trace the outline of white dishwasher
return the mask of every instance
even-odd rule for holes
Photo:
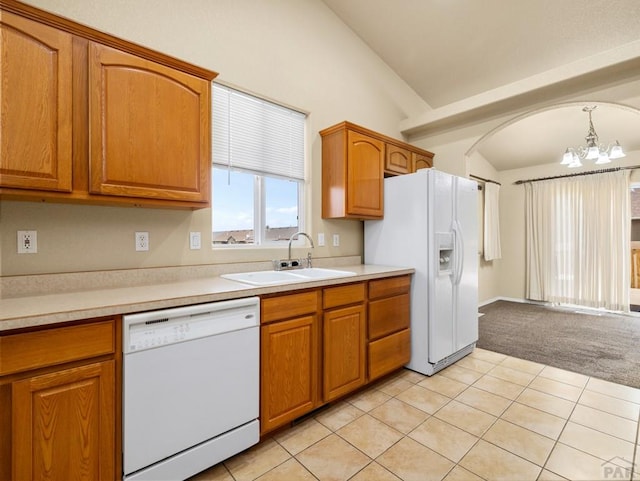
[[[175,480],[187,478],[257,443],[259,439],[259,297],[253,297],[129,315],[123,317],[123,468],[125,480]]]

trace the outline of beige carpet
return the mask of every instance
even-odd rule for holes
[[[481,348],[630,386],[640,389],[640,318],[620,315],[600,315],[559,308],[503,301],[497,301],[478,309],[483,315],[479,319],[479,339],[477,346]]]

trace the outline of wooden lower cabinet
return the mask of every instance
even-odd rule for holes
[[[369,285],[368,324],[368,351],[367,360],[369,381],[374,380],[403,366],[409,362],[411,354],[410,335],[410,277],[407,275],[370,281]]]
[[[291,294],[261,298],[261,310],[260,429],[263,434],[283,425],[312,410],[319,405],[319,366],[319,322],[320,294],[319,289]]]
[[[25,332],[0,334],[0,479],[27,480],[112,480],[121,478],[120,379],[120,322],[113,318],[62,327]]]
[[[408,328],[385,337],[369,343],[368,352],[369,379],[374,380],[403,366],[410,361],[410,331]]]
[[[365,297],[365,283],[359,283],[350,285],[324,289],[324,306],[342,303],[344,306],[325,311],[323,317],[323,399],[325,403],[338,398],[366,384],[366,310],[364,305]]]
[[[315,408],[318,402],[318,317],[315,314],[261,326],[261,407],[260,412],[261,434],[270,431],[291,421]]]
[[[338,399],[380,377],[400,368],[408,362],[410,357],[409,302],[410,275],[387,278],[295,292],[290,294],[263,296],[261,300],[261,378],[260,422],[263,435],[296,419],[324,404]]]
[[[12,386],[12,402],[13,448],[12,453],[13,479],[19,480],[42,479],[68,479],[115,480],[115,362],[111,360],[62,370],[16,381]]]

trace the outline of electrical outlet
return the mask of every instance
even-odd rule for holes
[[[333,245],[334,247],[338,247],[340,244],[340,238],[339,234],[333,234]]]
[[[199,232],[190,232],[190,249],[193,250],[197,250],[201,249],[201,233]]]
[[[149,251],[149,232],[135,232],[135,251]]]
[[[324,246],[325,244],[325,238],[324,233],[318,233],[318,235],[317,242],[318,246]]]
[[[37,231],[33,230],[26,230],[22,231],[17,231],[17,254],[33,254],[37,253]]]

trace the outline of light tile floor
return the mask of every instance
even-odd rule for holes
[[[639,444],[640,390],[477,348],[473,353],[430,378],[406,369],[385,379],[257,445],[194,477],[192,481],[307,480],[334,481],[427,481],[500,480],[511,481],[592,480],[640,480],[640,449]]]

